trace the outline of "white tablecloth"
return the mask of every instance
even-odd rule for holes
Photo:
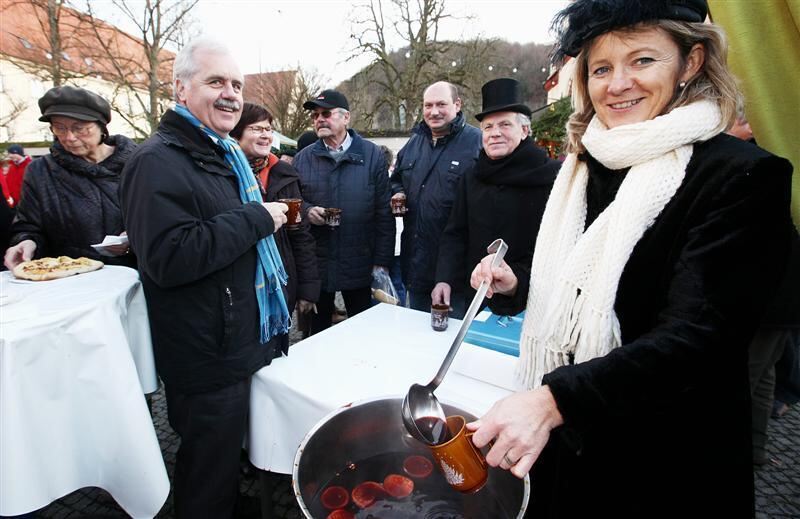
[[[433,378],[457,333],[461,321],[451,320],[447,332],[434,332],[430,325],[430,314],[389,305],[381,304],[292,346],[289,356],[280,358],[255,374],[252,384],[248,449],[251,462],[257,467],[279,473],[291,473],[296,450],[309,430],[322,418],[336,408],[358,400],[383,396],[404,396],[412,383],[427,383]],[[478,416],[482,414],[497,400],[509,394],[509,389],[464,375],[451,368],[436,393],[440,401],[455,405]],[[498,354],[500,365],[510,369],[516,358]],[[478,347],[464,343],[456,359]]]
[[[167,498],[169,483],[153,425],[143,394],[157,390],[157,385],[146,305],[136,270],[107,266],[98,271],[54,281],[33,283],[16,280],[7,272],[0,273],[0,515],[16,515],[36,510],[77,489],[93,485],[104,489],[133,517],[154,517]]]

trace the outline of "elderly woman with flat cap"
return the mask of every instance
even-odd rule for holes
[[[50,89],[38,102],[42,115],[39,120],[49,124],[55,139],[49,154],[35,160],[29,165],[23,182],[22,193],[11,229],[12,235],[11,246],[5,253],[4,264],[10,269],[23,261],[46,256],[90,257],[115,265],[135,266],[135,258],[128,253],[128,244],[106,247],[109,256],[101,256],[91,245],[101,243],[106,235],[121,235],[124,231],[117,190],[122,167],[135,148],[135,143],[122,135],[109,136],[107,128],[111,116],[109,102],[91,91],[70,86],[61,86]]]
[[[556,55],[576,58],[572,115],[568,123],[567,156],[549,197],[538,235],[530,279],[519,279],[506,264],[492,270],[487,257],[472,271],[472,285],[491,279],[492,308],[512,312],[526,308],[517,373],[522,390],[496,403],[481,419],[469,425],[479,448],[494,440],[486,460],[521,477],[531,471],[531,517],[752,517],[754,512],[747,346],[785,268],[791,227],[789,212],[791,164],[759,148],[723,133],[734,122],[739,94],[726,64],[726,42],[720,27],[703,23],[707,15],[706,0],[575,0],[559,14],[554,25],[559,31]]]

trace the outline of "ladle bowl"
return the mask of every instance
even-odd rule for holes
[[[435,445],[445,440],[447,433],[445,412],[434,394],[435,389],[440,385],[454,358],[467,332],[483,301],[489,286],[487,282],[483,279],[469,307],[459,330],[437,374],[427,385],[413,384],[403,399],[402,410],[403,423],[410,434],[416,439],[428,445]],[[496,239],[487,248],[487,252],[494,255],[491,265],[493,269],[499,265],[508,249],[507,244],[501,239]]]

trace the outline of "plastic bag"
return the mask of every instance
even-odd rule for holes
[[[390,277],[387,271],[383,269],[374,269],[372,273],[372,279],[371,290],[372,296],[376,301],[394,305],[399,304],[399,299]]]

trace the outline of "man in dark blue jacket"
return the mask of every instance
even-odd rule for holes
[[[423,121],[416,125],[408,142],[399,152],[395,168],[390,180],[394,199],[406,199],[406,210],[401,245],[403,281],[409,293],[410,307],[428,312],[431,306],[431,293],[435,283],[435,274],[440,238],[450,215],[461,176],[474,165],[481,148],[481,131],[467,123],[461,109],[461,101],[455,86],[446,82],[438,82],[428,86],[423,95]],[[463,294],[448,294],[442,300],[452,306],[454,317],[460,317],[465,310]]]
[[[391,214],[389,180],[384,155],[378,146],[364,139],[353,130],[346,129],[350,120],[349,103],[344,95],[334,90],[325,90],[316,97],[306,102],[303,107],[311,112],[314,128],[319,140],[296,154],[293,165],[299,172],[304,203],[303,210],[311,225],[311,232],[316,241],[318,264],[322,286],[317,305],[317,313],[312,317],[311,334],[330,327],[336,291],[341,291],[349,317],[369,308],[373,270],[382,269],[387,271],[393,257],[395,236],[395,221]],[[332,207],[341,211],[336,221],[328,216]]]

